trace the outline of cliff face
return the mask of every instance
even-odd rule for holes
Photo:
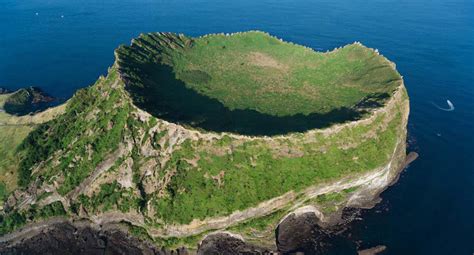
[[[26,224],[34,224],[52,216],[64,216],[70,219],[86,219],[98,225],[127,222],[131,232],[142,238],[150,238],[157,244],[172,247],[183,245],[193,247],[207,234],[217,231],[226,231],[238,234],[244,239],[259,245],[274,246],[274,229],[289,216],[313,211],[324,226],[332,224],[343,206],[366,207],[396,178],[405,161],[406,145],[406,128],[409,111],[408,99],[403,82],[391,63],[374,51],[364,47],[358,52],[380,59],[379,65],[394,72],[399,76],[388,81],[396,85],[394,90],[388,90],[388,98],[364,98],[352,109],[361,113],[357,120],[333,124],[328,127],[271,136],[252,136],[225,132],[203,131],[198,125],[173,123],[160,118],[157,112],[145,111],[134,93],[138,82],[154,78],[141,72],[135,73],[127,71],[136,68],[149,68],[140,62],[124,67],[128,62],[125,56],[143,61],[160,61],[156,56],[137,51],[117,53],[117,61],[106,77],[101,77],[94,86],[81,90],[68,102],[64,113],[33,131],[18,149],[20,181],[21,188],[11,194],[5,205],[2,233],[10,232]],[[192,42],[181,38],[177,44],[169,42],[174,38],[165,36],[158,44],[166,49],[188,47]],[[19,235],[11,235],[0,240],[7,241]],[[145,39],[142,47],[151,47]]]

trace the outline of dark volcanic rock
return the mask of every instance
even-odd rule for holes
[[[277,228],[275,233],[278,250],[283,254],[292,254],[298,252],[305,254],[356,254],[356,249],[355,244],[351,241],[347,231],[348,223],[352,222],[359,214],[359,209],[347,208],[341,212],[340,219],[329,225],[326,221],[323,225],[313,212],[298,214],[300,215],[291,214],[282,221]],[[343,253],[338,252],[342,249]]]
[[[287,218],[280,223],[276,230],[276,238],[278,250],[283,253],[288,253],[300,251],[304,251],[310,247],[314,246],[315,237],[322,236],[326,235],[320,227],[318,226],[319,220],[314,213],[305,213],[298,216],[294,214],[289,215]]]
[[[271,254],[268,250],[246,243],[242,240],[225,233],[220,233],[218,234],[210,235],[205,238],[201,243],[197,254],[201,255],[214,254]]]
[[[4,94],[9,93],[11,92],[7,89],[3,88],[0,87],[0,94]]]
[[[119,230],[96,230],[90,227],[77,227],[69,223],[62,223],[29,239],[20,242],[10,247],[0,247],[0,254],[128,254],[174,254],[181,255],[188,254],[186,250],[170,251],[161,250],[148,243],[141,241],[136,238],[130,236]]]
[[[55,99],[43,91],[39,88],[35,87],[28,87],[17,91],[13,94],[6,100],[3,108],[7,113],[15,115],[25,115],[34,112],[43,110],[49,107]]]

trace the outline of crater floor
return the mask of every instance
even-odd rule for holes
[[[132,41],[131,46],[123,46],[116,51],[121,75],[126,81],[127,88],[135,104],[155,116],[176,123],[201,129],[220,132],[224,131],[252,135],[270,135],[304,131],[310,129],[326,127],[332,124],[360,119],[365,113],[367,109],[381,106],[399,84],[401,78],[390,62],[376,52],[357,43],[325,53],[317,52],[305,47],[285,42],[262,32],[254,31],[229,35],[217,34],[195,38],[169,33],[158,33],[144,34]]]

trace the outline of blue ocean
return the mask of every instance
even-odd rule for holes
[[[373,209],[365,211],[350,225],[348,241],[339,239],[330,249],[330,254],[349,254],[357,243],[363,248],[379,245],[387,246],[386,254],[474,254],[474,0],[243,0],[235,1],[213,0],[25,0],[0,0],[0,87],[12,89],[33,85],[38,86],[56,97],[67,99],[78,89],[93,84],[99,75],[105,74],[114,60],[113,50],[120,44],[129,44],[131,39],[145,32],[166,31],[183,33],[194,36],[210,33],[263,30],[283,39],[324,51],[357,41],[376,49],[396,64],[405,81],[411,101],[409,132],[410,150],[418,152],[421,156],[405,170],[397,183],[382,194],[383,201]],[[455,110],[445,111],[437,107],[448,108],[446,99],[451,101]]]

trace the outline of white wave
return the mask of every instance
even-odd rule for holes
[[[439,106],[433,102],[432,103],[435,107],[441,110],[446,111],[453,111],[455,108],[453,104],[450,100],[447,100],[447,105],[448,103],[449,108],[444,108]]]

